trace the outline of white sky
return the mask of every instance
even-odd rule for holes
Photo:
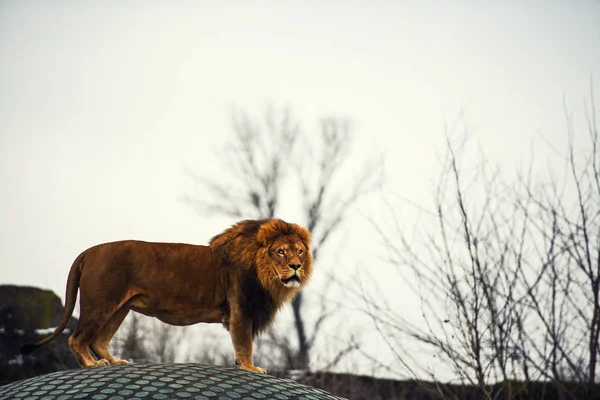
[[[228,106],[236,104],[258,114],[266,103],[288,104],[309,124],[325,113],[350,116],[355,123],[358,146],[385,151],[389,190],[415,199],[424,194],[444,141],[444,124],[455,120],[462,107],[486,156],[508,169],[530,156],[532,143],[541,159],[548,149],[539,137],[559,146],[565,143],[563,96],[582,127],[583,98],[589,97],[590,75],[600,81],[600,1],[460,2],[347,1],[343,2],[157,2],[62,2],[0,1],[0,282],[50,288],[63,297],[66,274],[74,258],[85,248],[103,242],[129,238],[204,244],[215,234],[226,228],[231,221],[199,215],[180,199],[193,188],[183,169],[218,170],[219,153],[229,134]],[[384,218],[379,208],[362,212]],[[356,258],[369,259],[368,249]]]

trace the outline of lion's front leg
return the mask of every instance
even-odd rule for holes
[[[236,307],[232,307],[229,327],[235,353],[235,359],[236,363],[241,369],[266,374],[266,370],[260,367],[254,366],[252,359],[253,342],[252,329],[252,319],[246,316]]]

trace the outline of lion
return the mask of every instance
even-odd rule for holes
[[[252,359],[253,339],[271,324],[277,311],[294,297],[308,282],[312,273],[312,256],[310,250],[310,232],[301,226],[278,219],[241,221],[210,240],[209,246],[175,243],[158,243],[130,240],[101,244],[87,249],[76,258],[69,272],[66,288],[65,309],[60,323],[51,335],[36,343],[27,344],[21,347],[21,354],[27,354],[57,338],[66,327],[75,307],[78,289],[80,293],[80,315],[77,327],[69,339],[70,348],[81,367],[90,367],[127,364],[127,361],[115,358],[109,351],[109,342],[131,309],[169,324],[182,326],[198,323],[222,323],[230,333],[237,365],[245,370],[266,374],[265,369],[255,366]]]

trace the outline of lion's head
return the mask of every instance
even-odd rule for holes
[[[255,268],[262,286],[270,292],[276,302],[280,304],[288,300],[301,288],[307,283],[312,273],[312,256],[310,250],[310,233],[304,228],[296,224],[286,222],[280,219],[268,219],[256,221],[251,220],[243,221],[233,226],[221,234],[214,237],[210,243],[211,249],[222,258],[224,263],[243,268]]]
[[[262,274],[269,279],[277,281],[287,288],[299,288],[305,284],[312,274],[312,256],[309,249],[310,235],[307,230],[295,224],[290,224],[280,220],[272,220],[260,226],[256,238],[261,247],[257,255],[257,268],[262,269]]]

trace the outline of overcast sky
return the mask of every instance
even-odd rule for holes
[[[591,76],[600,81],[600,1],[466,2],[342,1],[269,2],[255,1],[124,2],[110,1],[67,2],[1,1],[0,11],[0,284],[30,285],[51,289],[63,298],[66,276],[73,260],[83,250],[98,243],[129,238],[204,244],[232,221],[199,215],[180,199],[194,187],[183,169],[218,170],[221,151],[230,133],[228,109],[234,104],[259,114],[266,103],[290,104],[297,115],[309,124],[328,112],[352,118],[358,147],[385,154],[389,191],[417,198],[424,194],[444,141],[444,124],[454,121],[463,109],[476,141],[490,159],[508,169],[528,158],[534,146],[537,158],[545,159],[546,140],[559,148],[566,143],[563,99],[583,127],[583,100],[589,96]],[[381,210],[361,209],[361,213],[380,217]],[[356,257],[367,260],[369,248]]]

